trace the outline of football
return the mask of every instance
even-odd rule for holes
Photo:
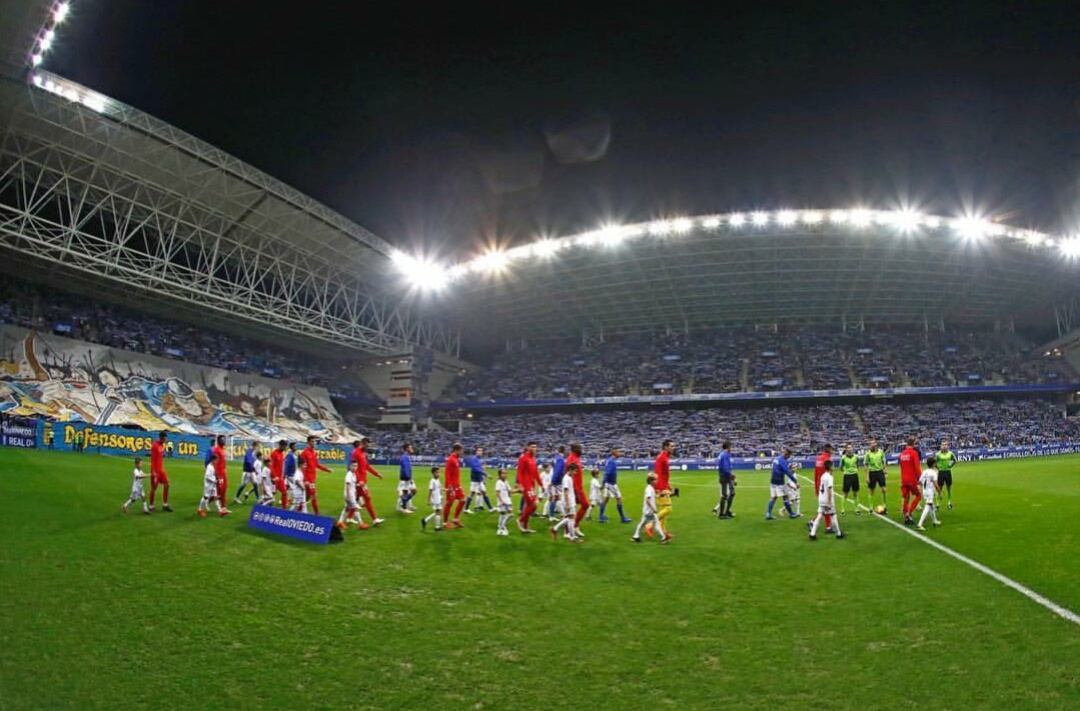
[[[879,515],[883,515],[886,511],[886,509],[884,505],[876,505],[873,512]]]

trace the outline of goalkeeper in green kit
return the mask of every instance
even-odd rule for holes
[[[943,440],[940,445],[940,449],[936,456],[937,461],[939,490],[943,491],[947,490],[947,509],[953,509],[952,495],[952,470],[956,462],[956,455],[950,450],[948,441]]]

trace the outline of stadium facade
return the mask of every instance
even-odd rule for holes
[[[780,335],[800,327],[848,334],[886,328],[926,334],[977,330],[1059,340],[1052,355],[1074,360],[1072,376],[1050,384],[1008,382],[1008,390],[979,390],[1001,385],[989,377],[957,389],[931,393],[902,382],[876,387],[802,388],[778,397],[787,399],[1054,395],[1060,401],[1075,397],[1080,307],[1080,239],[1006,225],[991,214],[925,215],[909,207],[752,210],[697,216],[664,216],[638,224],[610,224],[575,236],[547,238],[446,264],[397,250],[390,243],[259,170],[165,122],[42,68],[49,47],[61,30],[68,3],[3,1],[0,91],[0,252],[4,271],[63,290],[220,330],[243,331],[283,349],[352,360],[386,405],[380,423],[410,429],[442,423],[461,432],[476,411],[725,404],[779,398],[757,392],[714,394],[691,386],[613,394],[602,400],[586,397],[518,398],[519,402],[457,401],[438,404],[459,374],[484,371],[459,359],[490,360],[494,354],[575,348],[603,350],[611,339],[633,337],[657,341],[726,329],[747,329]]]

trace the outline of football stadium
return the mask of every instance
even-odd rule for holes
[[[305,193],[174,125],[50,69],[49,54],[84,10],[81,2],[0,2],[0,467],[7,504],[0,526],[0,708],[717,708],[1077,708],[1080,704],[1080,568],[1076,564],[1080,510],[1080,235],[970,207],[927,211],[905,203],[774,204],[766,193],[750,204],[624,220],[460,250],[382,237]]]

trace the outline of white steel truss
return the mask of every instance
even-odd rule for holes
[[[391,290],[388,243],[310,198],[213,147],[132,108],[111,100],[102,113],[71,99],[4,78],[0,83],[0,248],[50,263],[57,268],[91,274],[123,286],[137,299],[144,296],[177,301],[307,337],[376,354],[395,354],[417,345],[456,355],[461,350],[457,332],[419,317]]]

